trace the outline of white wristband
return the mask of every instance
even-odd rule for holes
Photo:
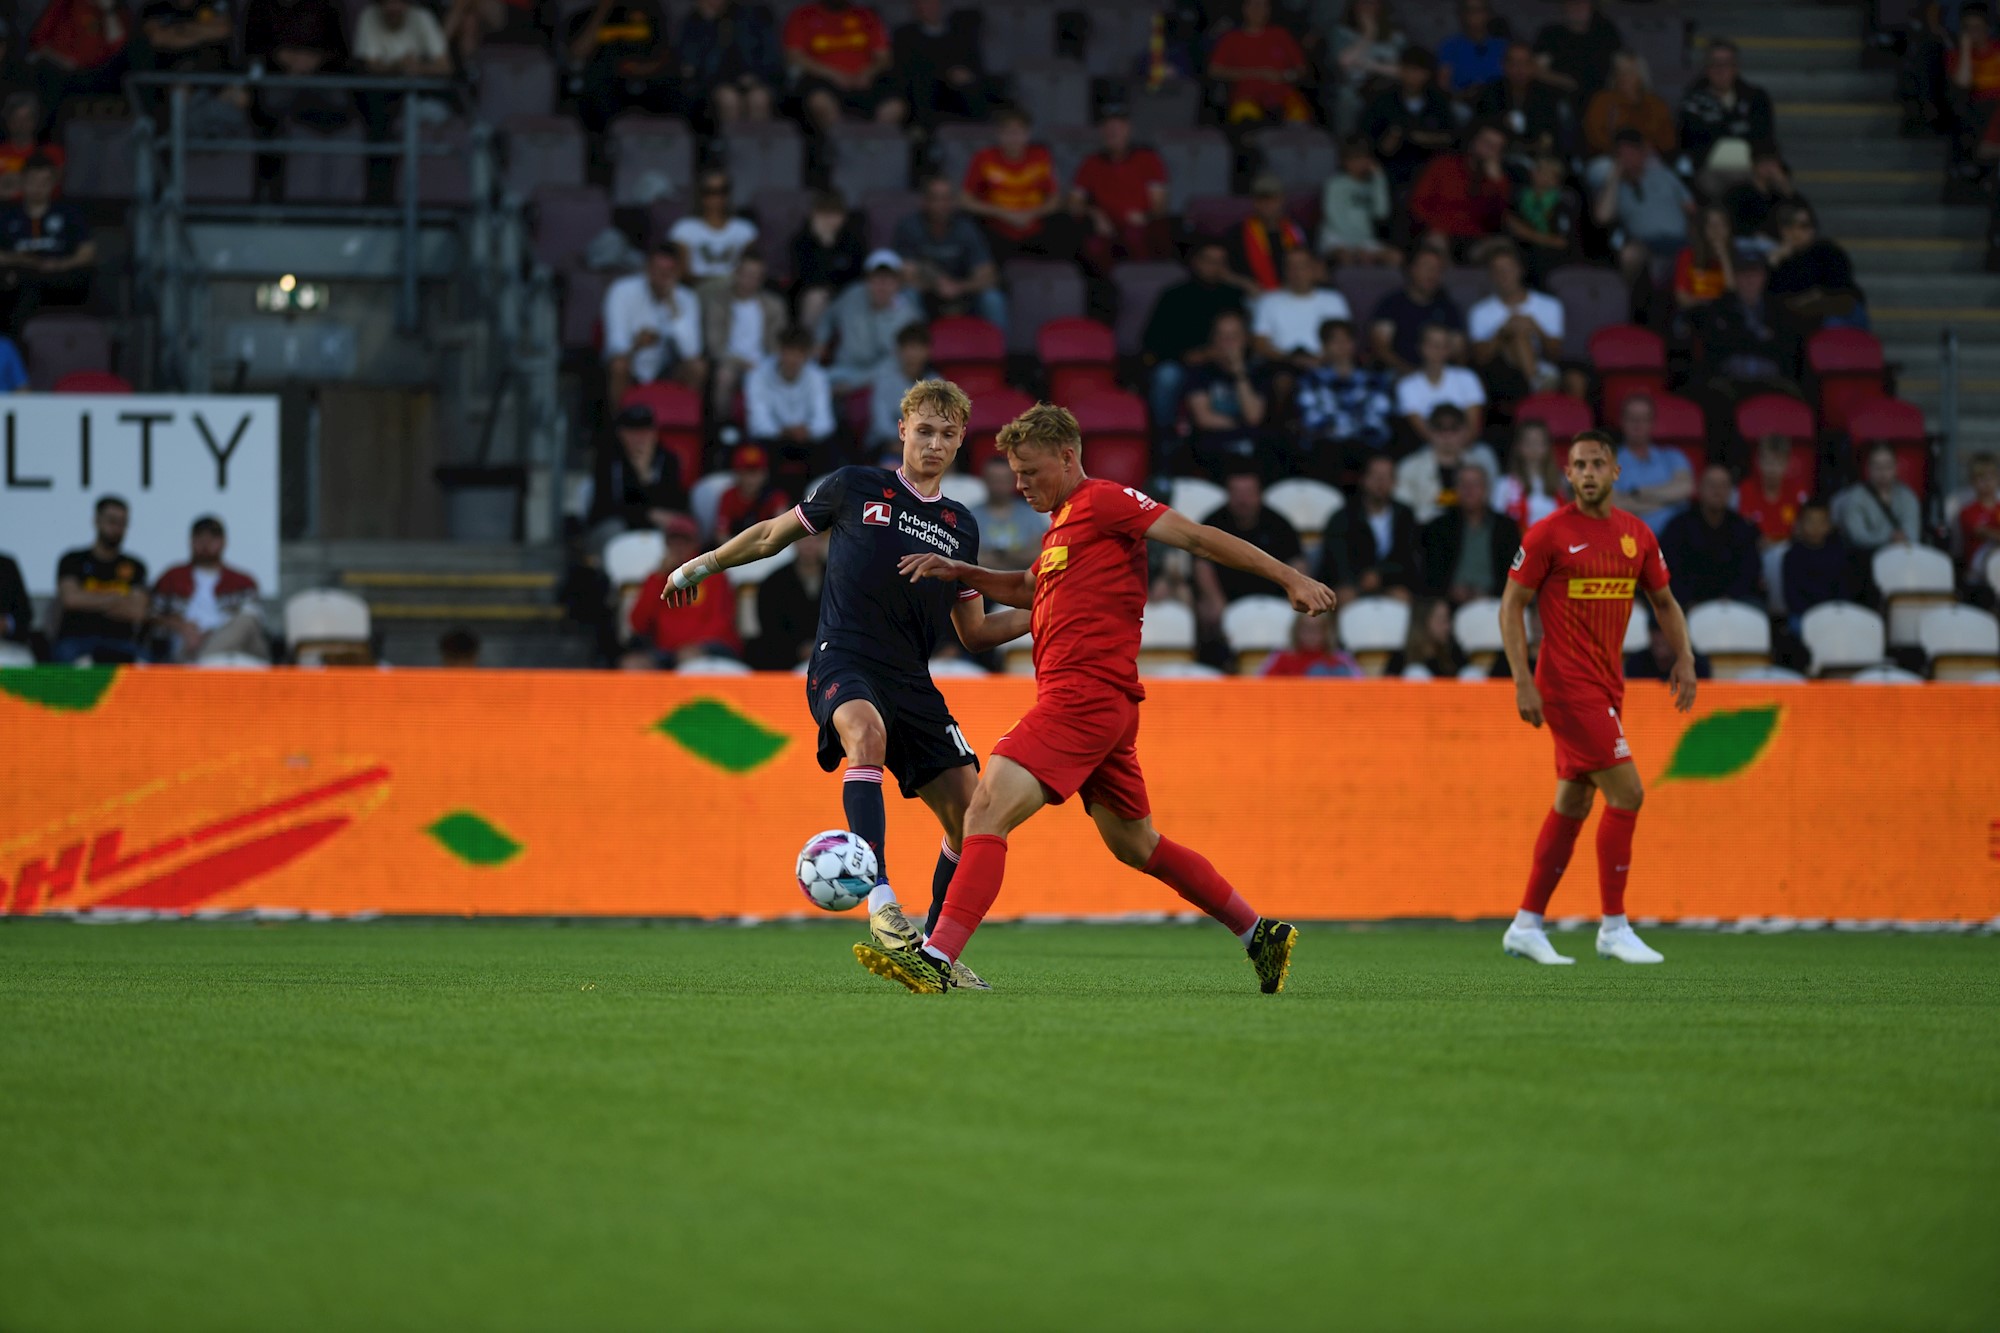
[[[676,591],[689,591],[697,587],[700,582],[718,571],[709,557],[703,557],[677,568],[670,576],[670,582]]]

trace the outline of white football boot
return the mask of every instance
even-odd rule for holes
[[[1610,927],[1600,927],[1595,947],[1600,958],[1632,964],[1657,964],[1664,961],[1664,956],[1644,943],[1629,924]]]
[[[1509,956],[1524,958],[1542,965],[1572,965],[1576,959],[1558,953],[1553,947],[1544,930],[1515,923],[1509,926],[1503,937],[1503,951]]]

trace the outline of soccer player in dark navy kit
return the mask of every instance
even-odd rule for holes
[[[980,540],[971,510],[941,494],[940,483],[963,443],[971,402],[955,384],[927,379],[914,385],[902,399],[898,429],[904,455],[900,469],[848,466],[824,478],[794,510],[753,526],[674,571],[662,595],[670,600],[690,597],[700,581],[720,571],[772,556],[808,534],[831,533],[815,651],[808,666],[807,699],[820,730],[819,761],[829,773],[845,759],[844,804],[849,828],[877,848],[879,880],[869,899],[870,933],[885,949],[915,948],[933,926],[959,859],[964,815],[976,785],[977,758],[929,674],[929,660],[950,626],[969,651],[983,652],[1027,633],[1030,612],[1015,610],[988,616],[977,592],[941,581],[910,582],[897,571],[904,557],[929,553],[974,565]],[[934,874],[930,918],[923,933],[904,915],[889,882],[884,845],[886,822],[882,788],[884,767],[897,778],[904,796],[921,798],[937,816],[945,834]],[[986,984],[960,963],[954,984],[984,990]]]

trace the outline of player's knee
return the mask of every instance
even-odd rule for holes
[[[1643,787],[1635,782],[1629,791],[1622,791],[1614,795],[1606,793],[1606,801],[1608,806],[1636,814],[1644,804],[1645,794]]]
[[[886,753],[886,731],[880,719],[871,715],[860,719],[840,721],[837,725],[846,757],[851,764],[881,765]]]

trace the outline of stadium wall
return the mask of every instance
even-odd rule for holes
[[[820,772],[799,678],[519,672],[74,670],[0,671],[0,910],[15,914],[87,910],[763,917],[810,912],[791,879],[791,855],[810,833],[841,823],[838,783]],[[1625,724],[1650,793],[1639,827],[1632,910],[1643,917],[1982,920],[2000,917],[2000,693],[1978,687],[1731,686],[1706,684],[1691,718],[1674,714],[1661,687],[1635,686]],[[1154,682],[1140,742],[1159,826],[1204,851],[1266,910],[1301,918],[1492,917],[1511,912],[1554,780],[1548,739],[1518,722],[1507,685],[1234,680]],[[1016,835],[1000,916],[1092,916],[1181,910],[1161,884],[1113,863],[1074,804],[1042,815]],[[1032,681],[997,677],[942,682],[966,734],[983,752],[1031,702]],[[909,898],[924,897],[938,833],[920,804],[891,799],[889,862]],[[1595,912],[1595,859],[1586,836],[1553,910]]]

